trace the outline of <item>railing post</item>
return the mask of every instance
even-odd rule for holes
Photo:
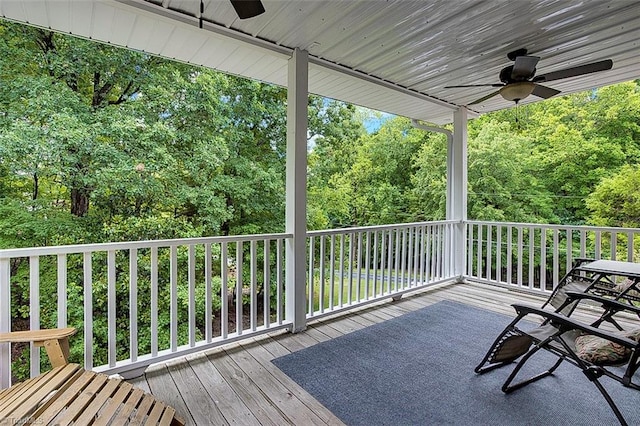
[[[285,286],[286,318],[293,323],[292,332],[303,331],[306,327],[306,306],[305,301],[306,279],[306,184],[307,162],[307,119],[308,97],[308,52],[303,50],[295,49],[289,62],[288,77],[287,112],[286,186],[286,232],[292,234],[292,238],[286,239],[286,254],[285,259],[286,265]],[[313,286],[313,281],[308,284]]]
[[[0,259],[0,333],[11,331],[11,311],[10,278],[10,261],[8,258]],[[10,386],[11,376],[11,343],[0,343],[0,390]]]
[[[454,260],[453,264],[454,270],[454,275],[461,279],[465,274],[466,244],[465,243],[467,211],[467,109],[461,106],[454,114],[454,125],[453,140],[448,149],[448,187],[447,196],[449,199],[447,205],[449,206],[447,219],[460,221],[454,227],[451,241],[453,250]]]

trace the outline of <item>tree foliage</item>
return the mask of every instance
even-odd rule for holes
[[[0,248],[8,248],[98,242],[278,232],[284,231],[286,127],[286,93],[285,89],[147,55],[3,21],[0,26]],[[640,227],[640,209],[637,192],[640,175],[640,85],[635,81],[519,107],[517,123],[512,110],[487,114],[470,122],[468,146],[468,215],[470,219]],[[405,117],[388,117],[337,101],[313,96],[309,97],[308,170],[308,229],[318,229],[445,219],[447,143],[444,135],[417,130]],[[28,306],[29,290],[28,263],[24,261],[12,265],[13,306]],[[106,328],[106,272],[96,265],[94,280],[96,329]],[[42,264],[41,294],[56,294],[56,277]],[[55,324],[55,298],[43,298],[42,324]],[[69,297],[82,298],[82,276],[69,276]],[[139,253],[140,274],[149,274],[149,253]],[[187,303],[187,282],[179,281],[179,304]],[[81,309],[69,311],[70,323],[82,325]],[[166,341],[169,317],[161,320],[161,340]],[[118,300],[126,300],[126,283],[118,284]],[[16,307],[13,318],[28,318],[28,311]],[[161,289],[160,303],[168,303],[167,289]],[[150,302],[141,296],[141,316]],[[126,317],[126,303],[117,308]],[[204,316],[201,310],[197,314],[200,324]],[[372,122],[382,123],[372,130]]]

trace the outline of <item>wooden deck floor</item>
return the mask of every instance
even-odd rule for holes
[[[400,300],[381,302],[347,313],[310,322],[305,332],[296,334],[280,332],[215,349],[151,367],[144,376],[129,382],[153,393],[159,399],[173,406],[188,424],[195,425],[326,425],[339,425],[341,421],[271,363],[272,359],[294,352],[313,345],[424,307],[442,300],[451,300],[512,315],[514,311],[510,305],[517,301],[539,306],[544,300],[540,297],[490,286],[477,284],[448,284],[426,290],[416,294],[406,295]]]

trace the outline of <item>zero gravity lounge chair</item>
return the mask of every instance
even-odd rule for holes
[[[634,381],[634,376],[640,366],[640,323],[634,315],[640,315],[640,308],[629,304],[592,294],[586,293],[567,292],[565,301],[555,312],[518,304],[514,304],[517,316],[503,331],[494,342],[480,364],[475,368],[475,372],[481,374],[517,362],[502,387],[502,392],[509,393],[550,375],[565,361],[576,367],[595,385],[609,405],[622,425],[628,424],[615,402],[599,380],[603,375],[613,379],[625,386],[640,391],[640,383]],[[556,356],[557,360],[549,369],[524,380],[514,382],[525,363],[541,349]],[[565,308],[586,302],[590,307],[599,306],[602,314],[590,324],[581,323],[562,313]],[[630,318],[637,323],[634,327],[623,330],[619,316],[626,317],[627,323]],[[536,316],[542,317],[543,321],[539,327],[532,326],[529,320]]]

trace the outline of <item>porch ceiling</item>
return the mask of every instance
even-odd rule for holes
[[[594,1],[542,0],[512,1],[444,0],[422,1],[394,0],[263,0],[266,11],[262,16],[240,21],[227,0],[205,0],[204,29],[199,28],[199,0],[0,0],[0,14],[5,18],[97,40],[280,85],[286,85],[288,59],[293,48],[307,49],[310,54],[309,87],[311,92],[375,109],[439,124],[450,122],[455,109],[495,90],[491,88],[444,89],[448,85],[498,83],[499,70],[512,63],[505,57],[508,52],[524,47],[532,54],[542,58],[538,65],[538,74],[611,58],[614,63],[613,70],[551,82],[547,85],[568,93],[640,78],[640,64],[636,57],[640,46],[640,2],[634,0]],[[514,105],[498,96],[470,108],[471,113],[485,113]],[[530,95],[523,103],[540,100]]]

